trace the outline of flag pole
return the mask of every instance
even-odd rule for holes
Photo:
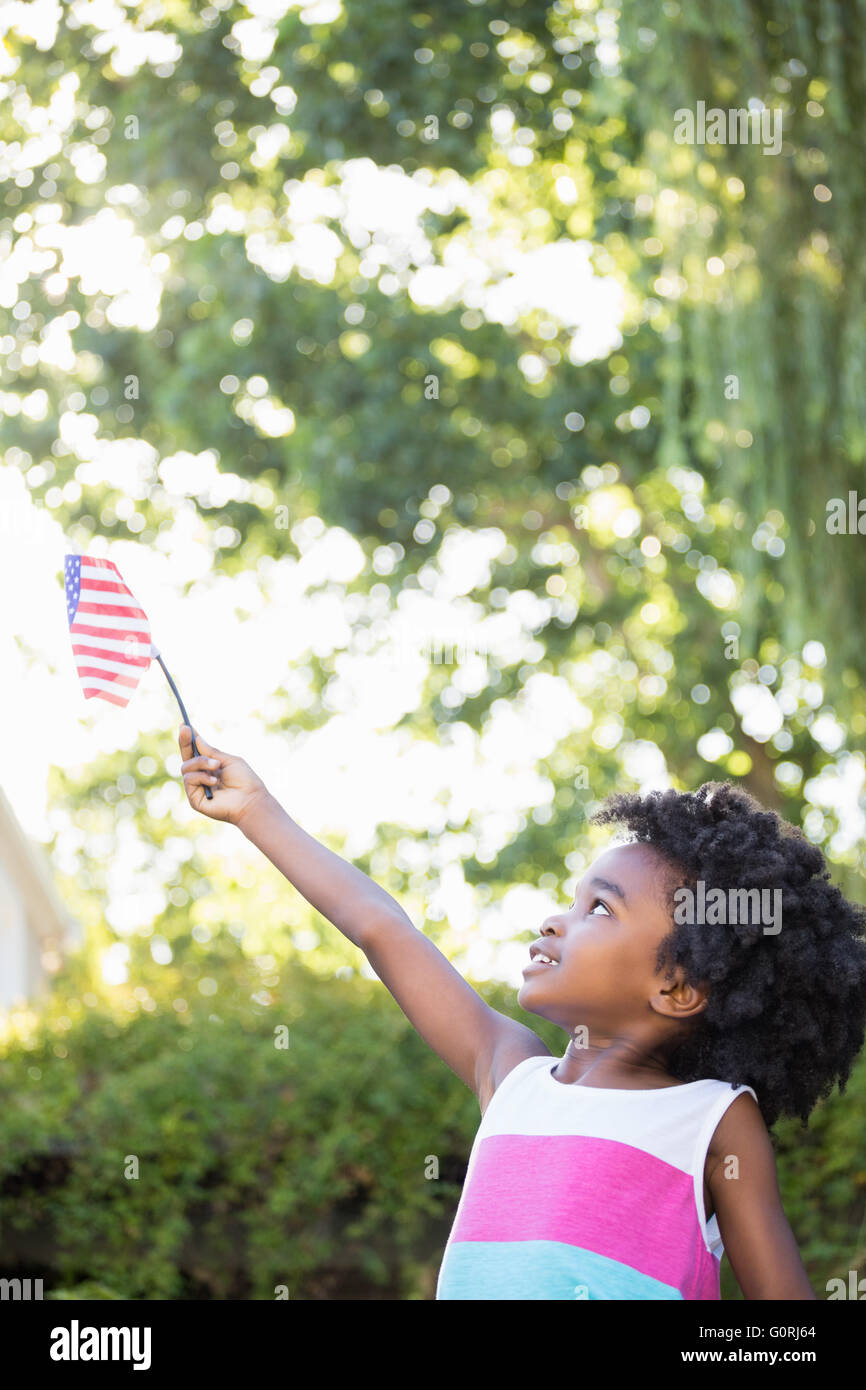
[[[166,677],[178,703],[184,721],[190,728],[192,736],[192,748],[195,756],[200,756],[192,725],[174,681],[164,663],[159,649],[151,642],[151,656],[157,659]],[[211,788],[205,784],[205,794],[208,799],[212,799],[213,794]]]

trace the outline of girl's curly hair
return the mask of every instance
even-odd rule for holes
[[[818,1099],[829,1095],[837,1081],[843,1092],[866,1032],[866,910],[846,899],[832,882],[822,852],[799,830],[730,782],[708,782],[692,794],[670,790],[610,795],[592,818],[593,823],[621,823],[667,859],[672,875],[665,894],[674,920],[674,887],[732,888],[781,890],[781,930],[766,934],[761,923],[698,924],[676,923],[659,948],[657,969],[681,965],[689,983],[709,985],[708,1004],[669,1059],[669,1072],[683,1082],[709,1077],[752,1086],[768,1127],[784,1114],[799,1116],[804,1126]]]

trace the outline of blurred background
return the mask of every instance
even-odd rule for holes
[[[44,1278],[47,1297],[163,1299],[430,1299],[479,1117],[475,1098],[418,1038],[363,959],[234,829],[195,815],[181,789],[177,706],[155,662],[126,709],[83,697],[66,626],[62,559],[68,551],[113,559],[140,603],[199,732],[250,762],[298,822],[382,883],[491,1003],[534,1027],[557,1054],[567,1039],[515,1005],[527,946],[610,834],[586,823],[608,792],[735,780],[819,843],[843,892],[864,902],[864,488],[866,325],[862,143],[866,4],[777,0],[685,4],[447,0],[414,10],[390,0],[190,4],[0,3],[0,579],[0,1274]],[[815,1290],[866,1266],[866,1067],[861,1060],[845,1094],[774,1130],[783,1198]],[[779,141],[706,139],[698,112],[733,108],[779,124]],[[682,139],[681,110],[697,113],[691,138]],[[726,1262],[722,1295],[740,1297]]]

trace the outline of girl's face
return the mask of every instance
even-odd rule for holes
[[[516,1000],[521,1007],[571,1031],[584,1024],[594,1036],[623,1033],[642,1021],[659,1023],[658,1012],[671,1015],[670,983],[654,968],[658,946],[674,925],[663,893],[672,871],[656,850],[644,844],[635,841],[603,852],[586,871],[578,885],[573,904],[562,913],[551,916],[542,924],[540,938],[530,946],[531,958]],[[542,952],[555,963],[545,964],[535,958]]]

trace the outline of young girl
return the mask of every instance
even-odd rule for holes
[[[194,810],[236,824],[318,911],[359,947],[419,1033],[478,1097],[482,1117],[438,1278],[437,1299],[538,1299],[718,1300],[720,1256],[726,1251],[745,1299],[815,1299],[780,1199],[769,1127],[784,1113],[806,1119],[820,1097],[845,1084],[866,1032],[866,914],[831,885],[821,852],[797,830],[729,783],[706,783],[696,792],[611,796],[594,820],[625,825],[634,838],[599,855],[582,876],[571,904],[545,921],[529,951],[518,1003],[572,1035],[562,1057],[556,1060],[533,1031],[488,1006],[382,887],[299,828],[244,761],[208,745],[196,731],[200,757],[192,756],[191,729],[183,724],[179,735],[185,791]],[[736,911],[744,891],[773,913]],[[687,902],[716,906],[688,914]]]

